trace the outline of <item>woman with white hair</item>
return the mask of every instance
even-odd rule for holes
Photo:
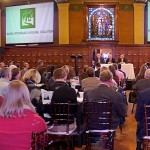
[[[133,85],[132,89],[134,90],[141,91],[145,89],[150,87],[150,69],[148,69],[145,71],[144,78],[145,79],[142,79],[138,80],[136,84]]]
[[[45,121],[37,114],[34,107],[30,101],[30,96],[29,91],[26,85],[22,82],[18,80],[15,80],[10,82],[7,89],[7,93],[6,97],[2,103],[2,105],[0,111],[0,149],[3,150],[29,150],[31,145],[31,136],[32,132],[40,132],[46,130],[47,128]]]
[[[26,84],[30,92],[30,97],[32,104],[36,107],[36,111],[37,111],[39,115],[43,117],[43,112],[44,110],[41,96],[41,92],[40,88],[35,85],[39,83],[40,83],[41,79],[41,76],[39,72],[35,69],[30,69],[24,74],[23,79],[24,83]]]

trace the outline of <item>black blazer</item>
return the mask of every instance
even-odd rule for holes
[[[115,59],[113,58],[112,58],[111,62],[109,58],[107,58],[106,63],[107,64],[109,63],[107,62],[116,63]]]

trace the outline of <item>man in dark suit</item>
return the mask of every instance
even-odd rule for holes
[[[98,101],[106,99],[107,100],[111,100],[112,104],[112,128],[115,129],[120,125],[120,118],[126,116],[126,105],[123,100],[123,96],[118,92],[117,92],[112,89],[111,90],[112,81],[112,77],[113,79],[112,73],[108,70],[106,70],[100,73],[100,85],[97,87],[91,90],[85,92],[85,99],[88,101]]]
[[[116,63],[115,59],[112,57],[112,54],[109,54],[107,60],[106,59],[106,64],[109,64]]]
[[[148,88],[144,90],[139,93],[137,102],[137,106],[136,111],[135,118],[137,122],[137,128],[136,135],[137,145],[136,150],[142,150],[141,146],[142,142],[142,138],[145,134],[146,133],[145,129],[144,110],[144,105],[147,104],[145,105],[150,105],[150,88]]]
[[[97,54],[95,60],[94,58],[95,63],[99,62],[100,64],[104,64],[105,62],[103,56],[102,58],[102,54],[98,53]]]
[[[120,57],[119,59],[118,57],[118,63],[123,64],[128,62],[126,58],[125,59],[125,54],[121,54]]]

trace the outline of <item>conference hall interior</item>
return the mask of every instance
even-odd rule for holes
[[[47,0],[0,0],[0,150],[67,150],[150,150],[150,46],[150,0]]]

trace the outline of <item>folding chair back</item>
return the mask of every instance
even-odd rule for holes
[[[146,136],[143,137],[143,150],[150,150],[150,105],[144,105],[145,115],[145,124]]]
[[[85,106],[86,124],[87,142],[87,146],[85,146],[89,149],[91,149],[91,144],[93,140],[98,138],[99,141],[101,141],[105,142],[105,148],[113,149],[114,134],[114,130],[111,129],[112,121],[112,104],[110,100],[101,100],[99,101],[89,102],[85,102],[84,106]]]

